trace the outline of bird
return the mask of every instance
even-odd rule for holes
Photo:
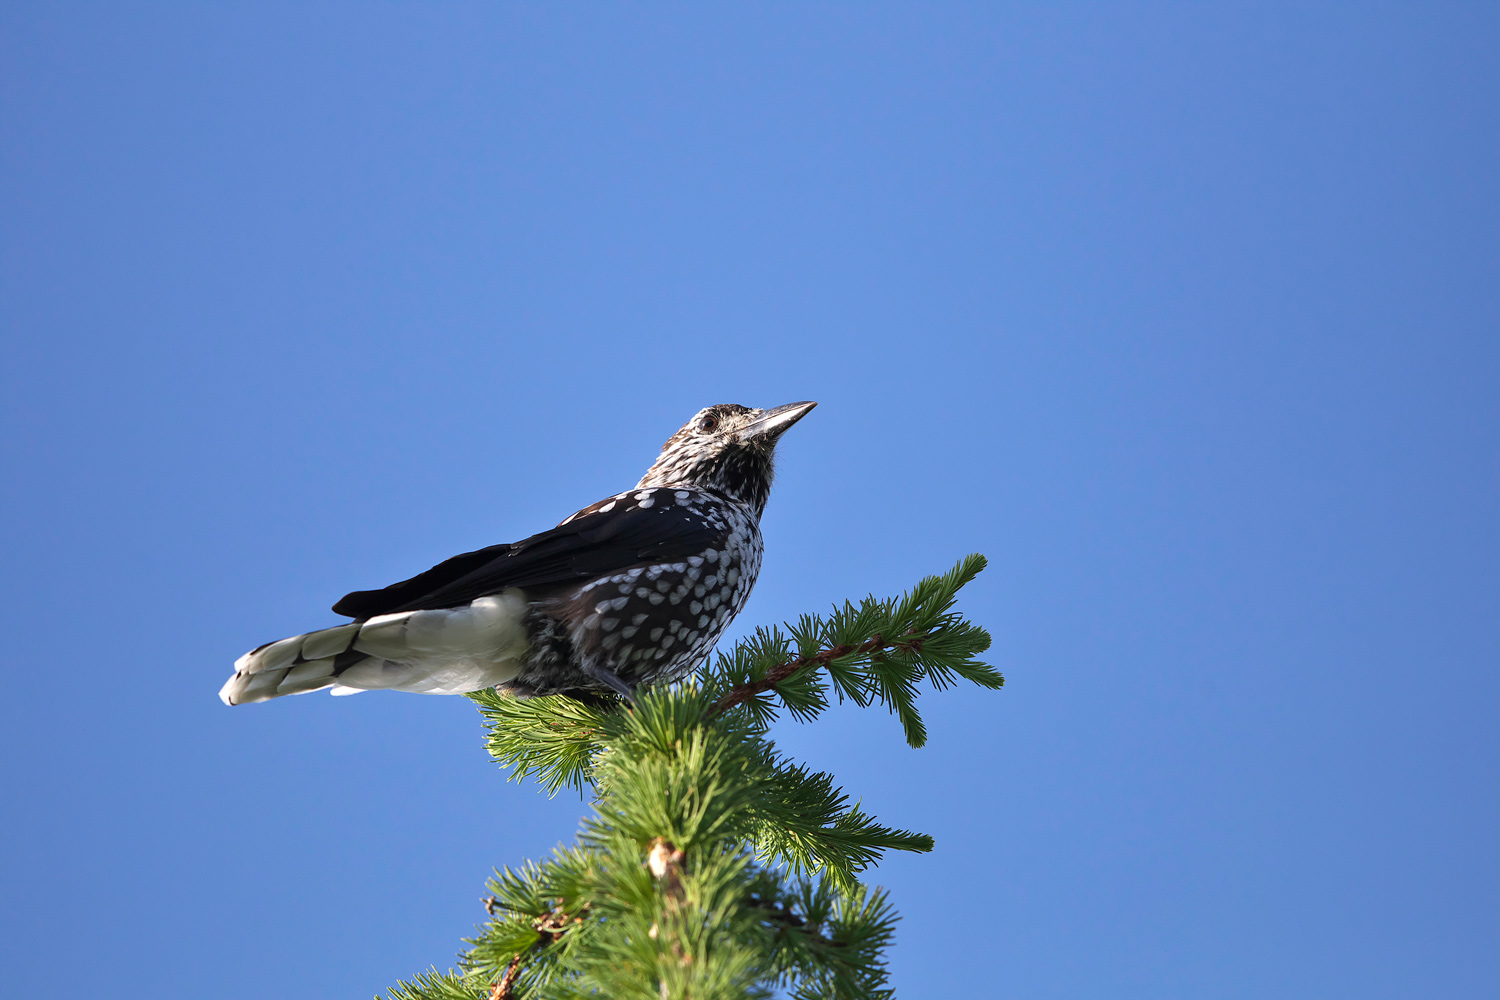
[[[747,601],[762,564],[763,544],[759,523],[771,490],[775,449],[782,434],[818,404],[806,400],[766,409],[719,403],[701,410],[665,442],[658,457],[633,489],[596,501],[539,535],[454,556],[409,579],[379,589],[349,593],[331,607],[350,622],[264,644],[240,657],[219,698],[232,706],[331,688],[334,695],[381,689],[433,694],[464,694],[489,688],[521,698],[560,694],[587,700],[616,695],[633,702],[637,686],[678,681],[698,668]]]

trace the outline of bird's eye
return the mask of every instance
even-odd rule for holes
[[[714,414],[706,414],[699,422],[699,429],[704,432],[712,432],[719,426],[719,417]]]

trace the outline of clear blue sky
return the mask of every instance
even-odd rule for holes
[[[904,914],[891,965],[902,998],[1493,998],[1500,942],[1500,628],[1500,14],[1493,5],[258,4],[7,5],[0,9],[0,388],[4,590],[0,980],[14,997],[365,998],[432,963],[444,968],[476,921],[486,873],[572,838],[583,804],[506,782],[482,752],[478,715],[463,698],[306,696],[231,711],[214,697],[237,654],[266,640],[335,621],[327,606],[348,590],[383,585],[455,552],[527,535],[636,480],[668,433],[708,402],[823,404],[788,437],[765,525],[768,559],[741,631],[866,593],[889,594],[975,550],[992,559],[962,607],[992,631],[1006,690],[929,697],[930,746],[910,751],[890,717],[845,711],[778,737],[889,822],[934,834],[935,854],[894,858],[874,873]]]

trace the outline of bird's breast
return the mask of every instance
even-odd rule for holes
[[[697,493],[694,505],[712,531],[713,541],[693,554],[626,568],[583,584],[573,593],[558,617],[569,623],[569,639],[576,656],[594,656],[629,683],[680,678],[700,664],[745,603],[761,565],[761,539],[755,519],[735,505]]]

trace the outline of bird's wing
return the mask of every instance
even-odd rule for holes
[[[398,612],[456,607],[512,587],[536,587],[588,579],[641,564],[684,558],[718,546],[726,531],[709,523],[698,510],[674,504],[659,504],[645,509],[623,500],[610,511],[587,509],[558,527],[516,543],[497,545],[455,556],[410,579],[379,590],[351,592],[332,607],[336,613],[360,619]]]

